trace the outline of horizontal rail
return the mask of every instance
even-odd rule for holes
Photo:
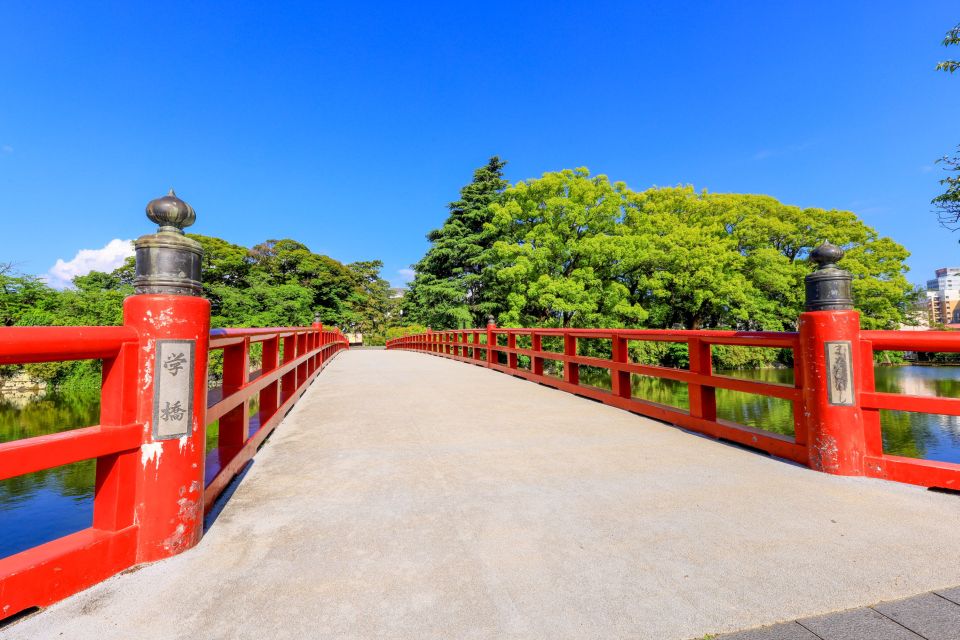
[[[14,477],[102,456],[140,448],[143,436],[143,426],[138,423],[120,426],[94,426],[57,433],[16,440],[0,444],[0,481]]]
[[[127,327],[100,327],[69,326],[65,327],[5,327],[0,333],[0,364],[21,364],[41,362],[113,358],[124,343],[138,341],[138,334],[134,329]]]
[[[889,331],[869,330],[860,332],[860,338],[871,342],[874,350],[915,351],[938,352],[960,352],[960,332],[942,331]]]
[[[282,327],[280,328],[229,328],[211,329],[210,334],[210,349],[217,349],[236,344],[242,343],[246,337],[251,342],[262,341],[278,337],[286,337],[297,334],[307,333],[314,330],[308,327]]]

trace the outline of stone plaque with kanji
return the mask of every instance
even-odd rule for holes
[[[153,425],[153,435],[155,440],[179,438],[191,434],[195,353],[195,340],[158,340],[156,344]]]

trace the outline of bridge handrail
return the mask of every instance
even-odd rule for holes
[[[478,365],[550,386],[749,447],[756,448],[805,465],[808,461],[805,425],[799,418],[802,391],[798,386],[734,378],[713,373],[709,355],[710,346],[716,344],[792,349],[796,355],[799,346],[797,333],[747,332],[712,330],[697,331],[597,328],[505,328],[491,325],[486,328],[434,331],[392,339],[387,344],[388,349],[413,349]],[[791,402],[794,408],[794,438],[716,418],[715,388],[720,388],[784,399]],[[689,410],[631,397],[629,377],[632,373],[675,380],[690,385]],[[629,341],[687,343],[691,367],[685,369],[629,362],[627,351]],[[612,391],[581,385],[579,378],[579,366],[607,369],[610,373]],[[599,358],[577,354],[577,339],[611,340],[612,359]],[[560,379],[544,373],[544,360],[564,362],[564,378]],[[563,352],[543,349],[542,337],[563,337],[565,346]],[[517,336],[530,336],[531,348],[516,347]],[[531,358],[530,369],[519,367],[519,355]],[[496,343],[500,336],[506,336],[506,346]],[[505,362],[500,362],[500,354],[505,354]]]
[[[808,403],[822,401],[825,383],[803,366],[804,358],[812,358],[810,348],[820,349],[824,343],[805,345],[799,332],[762,332],[563,328],[504,328],[491,325],[485,328],[433,331],[405,336],[387,341],[387,349],[407,349],[467,362],[537,382],[722,439],[729,440],[810,466],[822,463],[823,447],[811,432]],[[945,331],[862,331],[856,331],[854,352],[860,359],[853,364],[856,382],[855,405],[862,413],[862,424],[851,420],[852,429],[863,429],[853,437],[864,441],[860,473],[847,473],[954,490],[960,488],[960,464],[896,456],[883,451],[880,410],[906,411],[960,416],[960,399],[877,392],[874,385],[873,364],[875,351],[905,351],[960,352],[960,333]],[[790,385],[742,379],[713,373],[711,363],[713,344],[790,349],[794,357],[794,385]],[[715,390],[719,388],[783,399],[792,402],[794,418],[794,438],[716,418]],[[677,381],[689,385],[690,411],[633,397],[629,390],[631,373]],[[631,362],[626,348],[629,341],[687,343],[690,366],[685,369]],[[609,370],[612,390],[608,391],[580,384],[578,370],[581,365]],[[579,338],[611,340],[611,359],[576,354]],[[544,373],[543,360],[564,362],[563,380]],[[563,352],[543,349],[542,338],[547,336],[564,338]],[[530,347],[517,347],[517,336],[528,336]],[[530,358],[529,367],[519,367],[519,355]],[[506,336],[506,345],[500,344],[501,336]]]
[[[0,365],[90,359],[103,361],[100,424],[0,443],[0,481],[93,458],[98,462],[92,526],[0,559],[0,619],[30,607],[48,604],[138,563],[137,538],[140,527],[133,514],[136,490],[129,469],[151,450],[144,449],[145,425],[128,419],[138,400],[138,348],[141,337],[135,326],[99,327],[70,326],[66,327],[0,327]],[[207,390],[211,404],[202,423],[208,425],[219,419],[221,430],[218,447],[207,454],[206,486],[203,491],[203,512],[207,511],[228,483],[244,466],[316,376],[338,352],[350,346],[339,329],[323,329],[319,324],[309,327],[211,329],[208,352],[196,354],[206,362],[209,351],[224,350],[224,387]],[[247,374],[250,343],[263,343],[265,356],[274,358],[252,376]],[[249,417],[248,400],[259,393],[262,407],[252,422]],[[242,376],[248,379],[231,388],[228,383]]]
[[[307,327],[211,329],[210,351],[223,350],[223,385],[208,391],[207,425],[219,420],[218,448],[208,454],[205,464],[206,486],[204,493],[204,507],[208,509],[230,481],[252,457],[260,445],[305,390],[307,385],[327,364],[336,353],[350,345],[339,329],[329,330]],[[255,341],[263,344],[262,366],[258,371],[249,372],[249,347]],[[255,417],[249,416],[248,403],[256,394],[260,405]]]

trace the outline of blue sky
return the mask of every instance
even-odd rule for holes
[[[39,274],[85,250],[152,231],[142,207],[172,186],[198,210],[194,231],[250,245],[268,238],[293,237],[342,261],[382,258],[385,277],[397,283],[428,246],[423,235],[445,219],[445,206],[490,154],[507,158],[510,181],[581,165],[640,189],[653,185],[690,184],[713,191],[767,193],[794,205],[849,209],[912,251],[910,279],[922,283],[937,266],[960,265],[960,236],[939,228],[928,201],[938,193],[936,159],[960,145],[960,76],[933,72],[935,63],[953,53],[939,45],[944,33],[960,20],[957,2],[865,2],[455,3],[42,3],[5,0],[0,6],[0,260]],[[87,254],[86,264],[96,264],[105,253]]]

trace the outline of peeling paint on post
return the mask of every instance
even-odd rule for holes
[[[200,297],[200,246],[184,235],[182,229],[196,219],[192,208],[171,191],[169,195],[151,202],[147,207],[148,217],[161,226],[157,233],[141,237],[136,243],[137,262],[135,288],[137,293],[124,301],[124,322],[139,333],[139,368],[137,420],[143,427],[140,467],[136,475],[135,521],[139,523],[136,562],[149,562],[173,555],[196,545],[202,535],[207,363],[210,315],[210,302]]]
[[[862,377],[856,369],[860,362],[859,313],[854,310],[850,295],[852,275],[835,265],[844,255],[842,249],[826,243],[812,252],[811,258],[819,268],[806,278],[806,311],[800,315],[799,330],[802,368],[797,371],[802,377],[805,434],[797,434],[800,442],[805,435],[808,449],[810,467],[823,472],[840,475],[863,475],[865,471],[865,434],[863,414],[859,404],[859,391]]]

